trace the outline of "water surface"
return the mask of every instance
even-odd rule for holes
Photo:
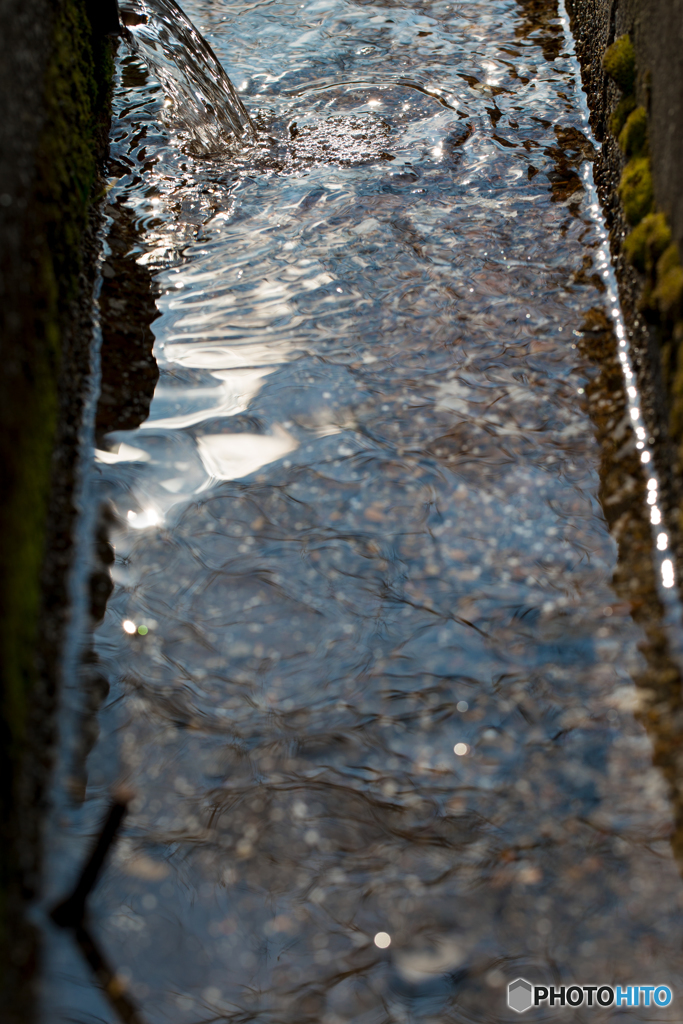
[[[536,983],[680,984],[683,892],[670,841],[678,820],[666,793],[675,776],[661,724],[681,689],[660,628],[641,464],[629,418],[606,303],[602,238],[587,183],[592,155],[568,41],[552,4],[490,0],[464,3],[328,0],[302,3],[193,0],[184,6],[223,63],[250,111],[285,155],[277,166],[251,154],[198,159],[161,126],[162,92],[141,64],[121,50],[111,151],[111,207],[132,226],[127,254],[158,294],[154,354],[161,374],[145,422],[99,416],[92,501],[107,502],[114,590],[91,639],[82,624],[90,737],[72,766],[74,799],[62,805],[47,894],[63,895],[106,808],[112,786],[124,781],[137,792],[124,833],[91,903],[92,927],[121,985],[148,1022],[258,1021],[262,1024],[507,1021],[506,983],[520,975]],[[49,951],[45,1022],[116,1020],[74,946],[61,938]],[[358,162],[292,157],[287,146],[315,132],[316,146],[355,131],[380,140]],[[563,1011],[577,1020],[680,1020],[676,1001],[667,1009]],[[144,355],[129,366],[128,397],[155,377]],[[383,950],[372,939],[382,931],[392,938]]]

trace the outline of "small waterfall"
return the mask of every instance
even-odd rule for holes
[[[175,127],[189,134],[193,151],[199,155],[206,155],[226,149],[231,138],[241,138],[245,132],[254,130],[250,117],[228,76],[207,42],[174,0],[125,0],[120,5],[121,20],[124,26],[124,37],[133,51],[142,58],[159,80],[167,98],[167,115]]]

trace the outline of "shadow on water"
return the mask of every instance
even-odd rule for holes
[[[490,0],[466,6],[341,3],[314,14],[297,4],[197,3],[191,12],[229,67],[241,67],[262,139],[236,156],[197,161],[158,128],[162,96],[132,58],[123,58],[112,144],[113,232],[102,298],[105,337],[96,470],[102,506],[90,615],[96,626],[81,678],[92,699],[78,792],[84,805],[60,831],[73,864],[97,826],[113,785],[122,778],[136,790],[127,827],[90,899],[90,963],[125,1000],[116,1011],[176,1022],[257,1020],[262,1024],[509,1021],[504,986],[519,974],[541,984],[679,978],[681,889],[667,845],[681,868],[681,676],[669,648],[654,568],[646,480],[629,417],[582,174],[593,150],[583,131],[555,4]],[[59,961],[44,1024],[71,1019],[81,1009],[68,966]]]
[[[107,208],[110,225],[107,240],[108,251],[102,266],[102,283],[99,302],[102,336],[100,359],[101,385],[96,414],[96,446],[101,449],[106,434],[119,430],[133,430],[146,420],[159,375],[158,367],[153,352],[154,337],[151,325],[159,315],[155,300],[158,293],[150,270],[138,262],[140,251],[137,247],[140,231],[133,214],[121,201]]]
[[[95,415],[95,443],[97,450],[105,445],[107,436],[114,432],[134,430],[146,420],[160,372],[153,354],[154,337],[151,325],[159,315],[156,304],[158,290],[148,269],[138,262],[140,230],[131,211],[121,201],[108,206],[106,211],[109,222],[99,301],[99,314],[101,333],[100,364],[100,392]],[[99,668],[99,660],[91,644],[84,643],[81,668],[83,700],[82,718],[79,728],[80,743],[74,752],[70,778],[71,796],[80,800],[85,790],[85,761],[98,736],[97,715],[109,691],[109,683]],[[106,499],[101,502],[95,524],[89,576],[87,605],[91,627],[97,626],[104,617],[108,599],[113,589],[111,569],[115,557],[109,537],[116,524],[116,516],[110,502]]]

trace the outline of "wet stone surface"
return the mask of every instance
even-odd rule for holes
[[[678,868],[675,742],[680,678],[668,656],[651,564],[644,479],[629,422],[595,254],[600,241],[581,176],[593,149],[586,137],[567,42],[551,6],[501,0],[465,4],[328,2],[237,5],[196,1],[186,4],[251,109],[265,109],[282,129],[276,145],[300,155],[269,167],[248,155],[196,160],[159,126],[160,90],[132,58],[121,56],[112,143],[112,203],[125,204],[136,220],[134,256],[153,276],[160,316],[152,325],[160,377],[146,422],[98,439],[92,500],[108,502],[115,588],[100,626],[83,625],[83,647],[110,689],[98,713],[99,739],[73,775],[87,778],[82,804],[63,797],[45,898],[63,896],[119,781],[137,792],[121,839],[91,903],[92,927],[121,986],[147,1022],[258,1021],[264,1024],[507,1021],[506,984],[520,975],[537,984],[671,984],[676,994],[669,1009],[622,1011],[634,1020],[678,1021],[683,896]],[[48,944],[44,1023],[116,1019],[74,949],[63,939]],[[369,123],[387,160],[316,159],[347,131],[361,156]],[[563,1011],[574,1020],[621,1020],[617,1010]]]

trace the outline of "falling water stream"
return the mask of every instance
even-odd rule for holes
[[[165,94],[164,111],[185,137],[186,147],[202,156],[229,148],[230,143],[240,139],[254,129],[249,115],[227,74],[204,38],[173,0],[127,0],[121,6],[120,16],[124,27],[124,38],[132,51],[140,56],[162,85]]]
[[[45,908],[69,892],[117,785],[135,791],[125,826],[90,902],[90,929],[111,971],[108,1000],[71,935],[45,923],[42,1024],[117,1022],[116,992],[142,1022],[284,1024],[510,1022],[506,983],[520,976],[536,984],[668,984],[675,992],[670,1007],[563,1009],[572,1020],[680,1021],[683,836],[677,752],[681,730],[678,597],[591,169],[595,153],[563,8],[530,0],[304,0],[188,0],[184,8],[238,88],[232,94],[189,26],[174,23],[165,0],[122,7],[132,49],[119,47],[101,300],[101,392],[82,500],[99,524],[74,584],[75,606],[46,871]],[[187,80],[204,98],[188,116]],[[196,84],[200,72],[230,101]],[[166,43],[149,11],[165,16]],[[185,68],[176,39],[192,44]]]

